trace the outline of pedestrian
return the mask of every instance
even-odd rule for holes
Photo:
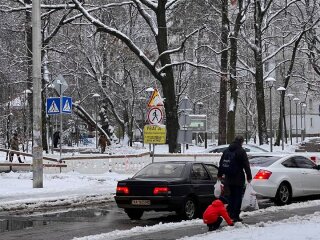
[[[228,206],[228,202],[226,198],[222,196],[217,199],[213,201],[211,205],[208,206],[203,215],[203,221],[206,225],[207,223],[208,229],[209,231],[213,231],[219,228],[223,220],[224,219],[227,223],[229,226],[233,226],[234,224],[227,211],[226,207]]]
[[[98,141],[99,145],[101,148],[101,153],[104,153],[106,148],[107,142],[106,136],[104,134],[100,134],[99,140]]]
[[[10,140],[10,147],[12,150],[19,151],[19,143],[18,134],[16,133],[14,133],[12,138]],[[10,155],[10,160],[8,161],[12,162],[13,161],[13,157],[15,153],[11,152]],[[19,163],[24,163],[21,160],[19,153],[16,153]]]
[[[252,179],[252,176],[247,154],[242,147],[244,140],[243,136],[236,136],[234,140],[224,152],[220,160],[218,174],[217,176],[221,181],[224,174],[224,180],[225,194],[228,198],[228,211],[230,216],[233,220],[233,222],[241,222],[240,213],[241,206],[243,193],[245,185],[245,177],[248,183],[250,183]]]
[[[57,148],[58,147],[58,143],[60,138],[60,131],[56,131],[53,136],[53,144],[54,148]]]

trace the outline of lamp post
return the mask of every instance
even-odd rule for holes
[[[304,112],[304,139],[306,136],[306,109],[307,105],[305,104],[303,104]]]
[[[298,143],[298,104],[300,100],[299,98],[294,98],[293,101],[295,102],[296,106],[296,143]]]
[[[272,149],[272,139],[273,135],[272,126],[272,89],[273,85],[276,80],[274,78],[270,77],[268,77],[265,81],[267,85],[269,88],[269,94],[270,96],[269,101],[270,107],[269,105],[270,109],[270,152],[274,151]]]
[[[306,105],[305,102],[301,102],[300,105],[300,110],[301,124],[301,141],[302,141],[306,138],[304,137],[305,133],[304,133],[305,129],[305,125],[303,128],[303,108],[305,110]],[[302,129],[303,129],[304,129],[303,131]]]
[[[98,106],[97,108],[98,99],[100,98],[100,95],[96,93],[92,96],[95,100],[95,133],[96,145],[96,149],[98,149],[98,142],[97,127],[97,114],[98,116],[97,110]]]
[[[288,99],[289,97],[289,107],[290,111],[289,115],[290,119],[290,132],[289,130],[290,138],[290,142],[292,146],[292,104],[291,106],[293,96],[294,96],[293,94],[289,93],[290,94],[287,94]]]
[[[283,109],[284,111],[283,107],[283,103],[282,92],[286,91],[287,90],[283,87],[280,87],[276,90],[280,92],[281,101],[280,102],[280,130],[282,145],[282,150],[284,150],[284,137],[283,124],[284,126],[283,121]]]

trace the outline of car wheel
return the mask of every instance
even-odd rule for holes
[[[139,209],[125,209],[125,211],[130,219],[134,220],[138,220],[141,219],[142,216],[144,211]]]
[[[182,208],[180,212],[180,214],[184,219],[189,220],[194,219],[197,215],[197,206],[196,202],[194,198],[189,197],[189,198],[186,199]]]
[[[292,195],[290,187],[288,183],[281,183],[277,191],[275,199],[275,203],[278,205],[285,205],[290,203],[291,201]]]

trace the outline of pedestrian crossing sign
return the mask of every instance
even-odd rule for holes
[[[70,97],[65,97],[65,95],[62,99],[62,112],[64,113],[71,114],[72,112],[72,98]]]
[[[61,110],[60,103],[60,99],[59,97],[47,98],[46,105],[46,111],[48,115],[60,114],[60,110],[62,113],[71,114],[72,112],[72,98],[63,96],[62,99],[62,112]]]
[[[54,97],[56,98],[47,98],[46,105],[47,114],[50,115],[59,114],[60,112],[60,98]]]

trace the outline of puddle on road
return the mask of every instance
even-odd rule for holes
[[[110,212],[110,210],[98,209],[69,209],[64,211],[60,210],[59,212],[47,213],[34,213],[31,215],[27,215],[19,216],[21,215],[0,216],[0,232],[21,230],[24,229],[38,227],[56,223],[69,222],[89,222],[98,221],[107,216]]]

